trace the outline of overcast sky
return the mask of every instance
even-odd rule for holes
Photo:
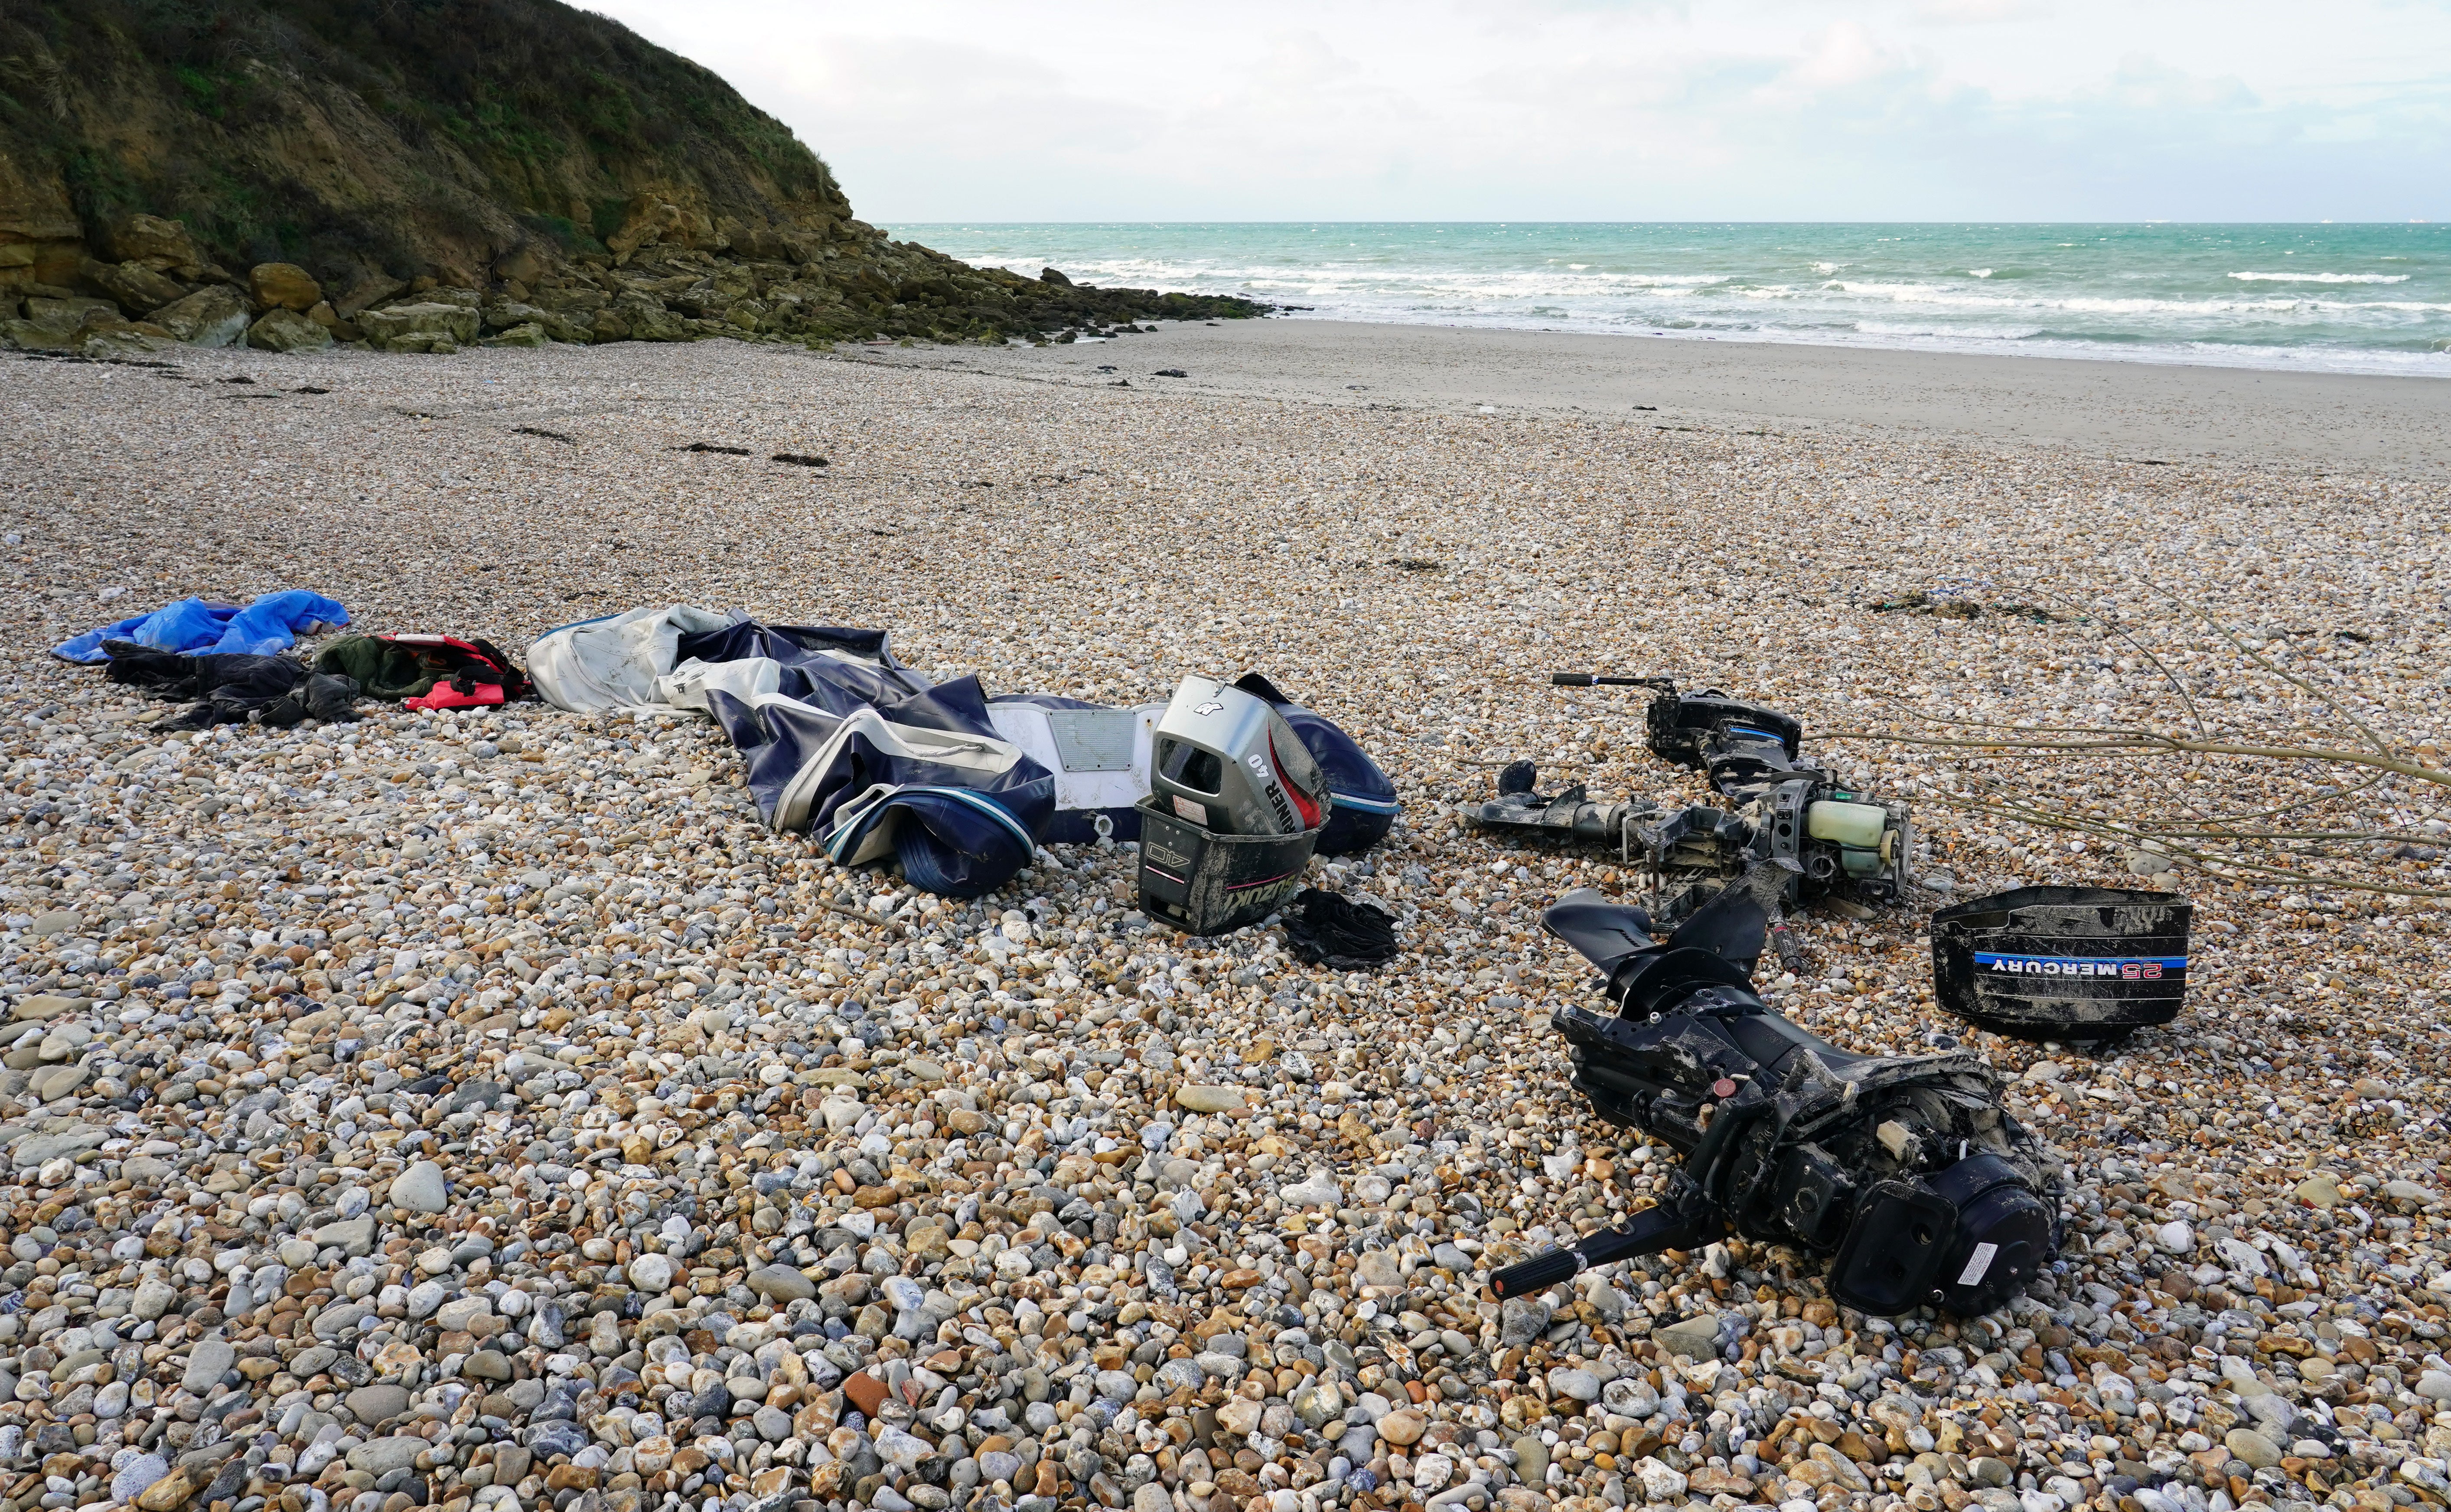
[[[885,225],[937,221],[1226,220],[2095,219],[2393,220],[2451,217],[2451,0],[1695,0],[1687,5],[1619,0],[1254,0],[1199,7],[1150,0],[593,0],[593,6],[721,73],[831,162],[861,217]]]

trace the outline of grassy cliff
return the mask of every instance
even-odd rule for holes
[[[1255,314],[1245,303],[1080,288],[971,268],[858,223],[841,187],[816,154],[716,75],[606,19],[551,0],[0,0],[0,298],[104,297],[139,318],[129,282],[94,273],[135,259],[191,291],[265,264],[302,267],[338,305],[376,304],[439,288],[562,316],[556,337],[595,340],[592,301],[629,302],[631,317],[603,323],[623,335],[755,333],[821,340],[875,333],[979,338],[1154,317]],[[164,246],[157,221],[182,224],[193,247]],[[679,281],[704,297],[676,302]]]

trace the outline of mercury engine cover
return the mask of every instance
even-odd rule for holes
[[[1150,785],[1154,798],[1186,822],[1217,835],[1245,836],[1295,835],[1319,830],[1333,805],[1324,772],[1289,723],[1262,697],[1216,679],[1192,675],[1184,679],[1154,731]]]
[[[1931,925],[1936,994],[1943,1009],[1986,1028],[2031,1037],[2087,1040],[2119,1038],[2141,1027],[2167,1024],[2179,1013],[2185,997],[2192,905],[2186,897],[2167,892],[2041,885],[1963,901],[1935,913]]]

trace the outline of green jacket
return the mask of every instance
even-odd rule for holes
[[[317,654],[316,670],[354,677],[369,699],[396,702],[423,696],[453,670],[446,664],[429,663],[417,650],[372,637],[348,635],[330,642]]]

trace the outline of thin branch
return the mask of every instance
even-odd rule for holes
[[[2206,724],[2185,684],[2153,651],[2122,627],[2106,621],[2107,628],[2153,663],[2184,703],[2200,738],[2207,735]],[[2035,590],[2070,607],[2079,607],[2071,600],[2046,588]]]
[[[2418,837],[2406,833],[2342,832],[2244,831],[2214,829],[2198,830],[2146,821],[2133,821],[2135,833],[2148,836],[2210,837],[2234,840],[2263,839],[2350,843],[2406,843]]]
[[[2332,709],[2345,719],[2382,754],[2389,754],[2389,744],[2331,696],[2265,658],[2260,652],[2252,650],[2230,632],[2194,605],[2156,587],[2160,592],[2192,615],[2244,656]]]
[[[2192,828],[2151,818],[2122,818],[2118,821],[2097,821],[2121,827],[2115,833],[2157,838],[2161,835],[2192,835],[2196,838],[2220,838],[2224,840],[2306,840],[2306,844],[2326,840],[2413,840],[2418,836],[2403,831],[2240,831],[2236,828]],[[2051,794],[2021,794],[2015,789],[2005,789],[2002,801],[2030,805],[2039,814],[2059,814],[2075,818],[2064,806],[2051,806]],[[2304,804],[2285,804],[2274,814],[2282,814],[2332,799],[2310,799]],[[1945,794],[1957,801],[1967,801],[1963,794]]]
[[[2333,802],[2368,790],[2387,778],[2389,774],[2375,772],[2332,795],[2305,797],[2265,809],[2224,815],[2205,815],[2199,810],[2191,810],[2207,823],[2226,824],[2270,818]],[[1967,772],[1964,776],[1988,787],[2007,787],[1984,772]],[[2139,824],[2150,824],[2156,821],[2139,820]]]
[[[2152,591],[2180,607],[2248,662],[2338,717],[2358,737],[2347,746],[2248,736],[2215,736],[2184,679],[2145,640],[2111,622],[2103,627],[2154,665],[2186,705],[2193,735],[2127,727],[2019,724],[1892,706],[1891,717],[1918,730],[1845,730],[1823,738],[1972,754],[1977,759],[1950,776],[1972,792],[1944,791],[1934,782],[1916,795],[1933,807],[2132,846],[2146,844],[2170,860],[2234,882],[2257,880],[2417,898],[2451,898],[2451,889],[2333,874],[2307,867],[2370,869],[2379,858],[2370,852],[2343,855],[2339,848],[2399,844],[2417,837],[2406,825],[2373,826],[2357,810],[2358,797],[2395,776],[2451,790],[2451,769],[2429,765],[2399,750],[2332,693],[2251,648],[2209,615],[2157,586]],[[2132,818],[2079,813],[2077,803],[2106,807],[2089,795],[2042,790],[2030,766],[2003,764],[2096,756],[2226,757],[2257,762],[2309,763],[2329,770],[2329,789],[2255,811],[2226,815],[2209,812],[2202,795],[2181,788],[2153,798],[2173,812],[2166,818]],[[2328,827],[2294,831],[2276,827],[2300,815]],[[2039,596],[2067,607],[2082,608],[2064,596],[2037,589]],[[2413,795],[2401,795],[2402,805],[2433,812]],[[2258,848],[2263,858],[2239,854],[2237,847]]]
[[[1870,731],[1851,731],[1827,736],[1826,739],[1855,739],[1942,748],[2069,753],[2148,750],[2186,754],[2237,756],[2284,760],[2308,760],[2361,766],[2395,774],[2451,789],[2451,771],[2387,755],[2320,747],[2295,747],[2185,738],[2140,731],[2101,733],[2107,737],[2086,742],[2016,741],[1989,738],[1964,739],[1910,736]]]
[[[2397,885],[2309,873],[2206,852],[2192,847],[2171,845],[2163,853],[2175,862],[2186,862],[2219,877],[2228,872],[2240,872],[2319,889],[2336,889],[2424,898],[2451,898],[2451,889]],[[2121,841],[2135,838],[2103,823],[2072,819],[2045,813],[2016,810],[2004,805],[1964,801],[1950,795],[1933,795],[1929,799],[1938,807],[1986,815],[2041,828],[2068,831]]]

